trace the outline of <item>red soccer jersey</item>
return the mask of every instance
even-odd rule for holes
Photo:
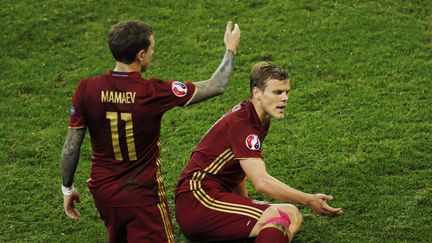
[[[202,139],[193,153],[189,162],[184,169],[180,176],[176,191],[176,196],[183,192],[196,190],[200,188],[218,188],[225,191],[232,191],[237,185],[243,181],[245,174],[239,162],[240,159],[255,158],[262,158],[261,151],[262,143],[266,136],[269,128],[270,123],[262,125],[251,101],[245,101],[234,107],[231,111],[227,113],[217,122],[213,126]]]
[[[166,196],[160,168],[160,146],[159,139],[161,119],[164,112],[176,106],[188,104],[196,90],[194,84],[174,81],[164,81],[157,79],[144,80],[139,73],[110,72],[102,76],[84,79],[80,82],[75,93],[71,110],[70,127],[88,127],[90,133],[93,152],[92,161],[91,177],[87,183],[97,205],[111,207],[120,207],[143,206],[159,202]]]

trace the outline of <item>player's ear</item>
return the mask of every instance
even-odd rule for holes
[[[252,98],[257,99],[259,101],[261,98],[262,92],[258,87],[254,86],[252,90]]]
[[[136,59],[140,61],[143,60],[146,53],[144,49],[140,50],[136,55]]]

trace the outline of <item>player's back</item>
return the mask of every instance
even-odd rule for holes
[[[180,87],[187,89],[186,85],[178,82],[166,81],[155,79],[145,80],[137,73],[127,73],[111,72],[102,76],[85,79],[81,82],[74,97],[74,101],[79,107],[76,112],[82,112],[77,117],[83,120],[76,122],[88,126],[93,150],[91,178],[89,182],[90,189],[99,193],[93,194],[97,203],[109,199],[111,206],[121,206],[141,204],[137,199],[125,199],[133,196],[136,189],[145,189],[146,193],[139,191],[143,197],[154,197],[158,195],[158,180],[162,181],[159,160],[160,147],[159,138],[161,118],[164,112],[177,105],[185,104],[191,95],[176,95],[173,88],[179,83]]]
[[[142,158],[147,155],[144,150],[148,149],[148,145],[152,144],[156,145],[159,134],[160,121],[164,111],[158,101],[158,82],[163,82],[158,80],[144,80],[138,76],[126,79],[116,75],[105,75],[103,76],[84,80],[86,88],[83,92],[83,101],[86,105],[83,109],[85,114],[92,140],[94,161],[112,159],[117,161],[128,162],[135,161]]]

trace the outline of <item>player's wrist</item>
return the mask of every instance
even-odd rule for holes
[[[234,56],[235,54],[236,56],[236,50],[235,52],[234,48],[231,48],[227,47],[226,50],[228,52],[232,52]]]
[[[73,184],[69,187],[66,187],[62,185],[62,192],[64,196],[69,196],[73,193],[74,189],[74,185]]]
[[[301,204],[306,206],[311,207],[314,201],[314,195],[307,193],[305,193],[303,198],[302,198],[300,202]]]

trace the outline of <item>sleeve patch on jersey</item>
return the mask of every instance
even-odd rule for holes
[[[172,84],[171,88],[173,93],[178,97],[184,97],[187,93],[187,86],[183,83],[178,81],[174,81]]]
[[[247,136],[245,141],[247,148],[249,148],[251,150],[259,150],[260,148],[260,142],[259,137],[255,134],[251,134]]]
[[[75,115],[75,108],[73,105],[70,110],[70,114],[71,116]]]

